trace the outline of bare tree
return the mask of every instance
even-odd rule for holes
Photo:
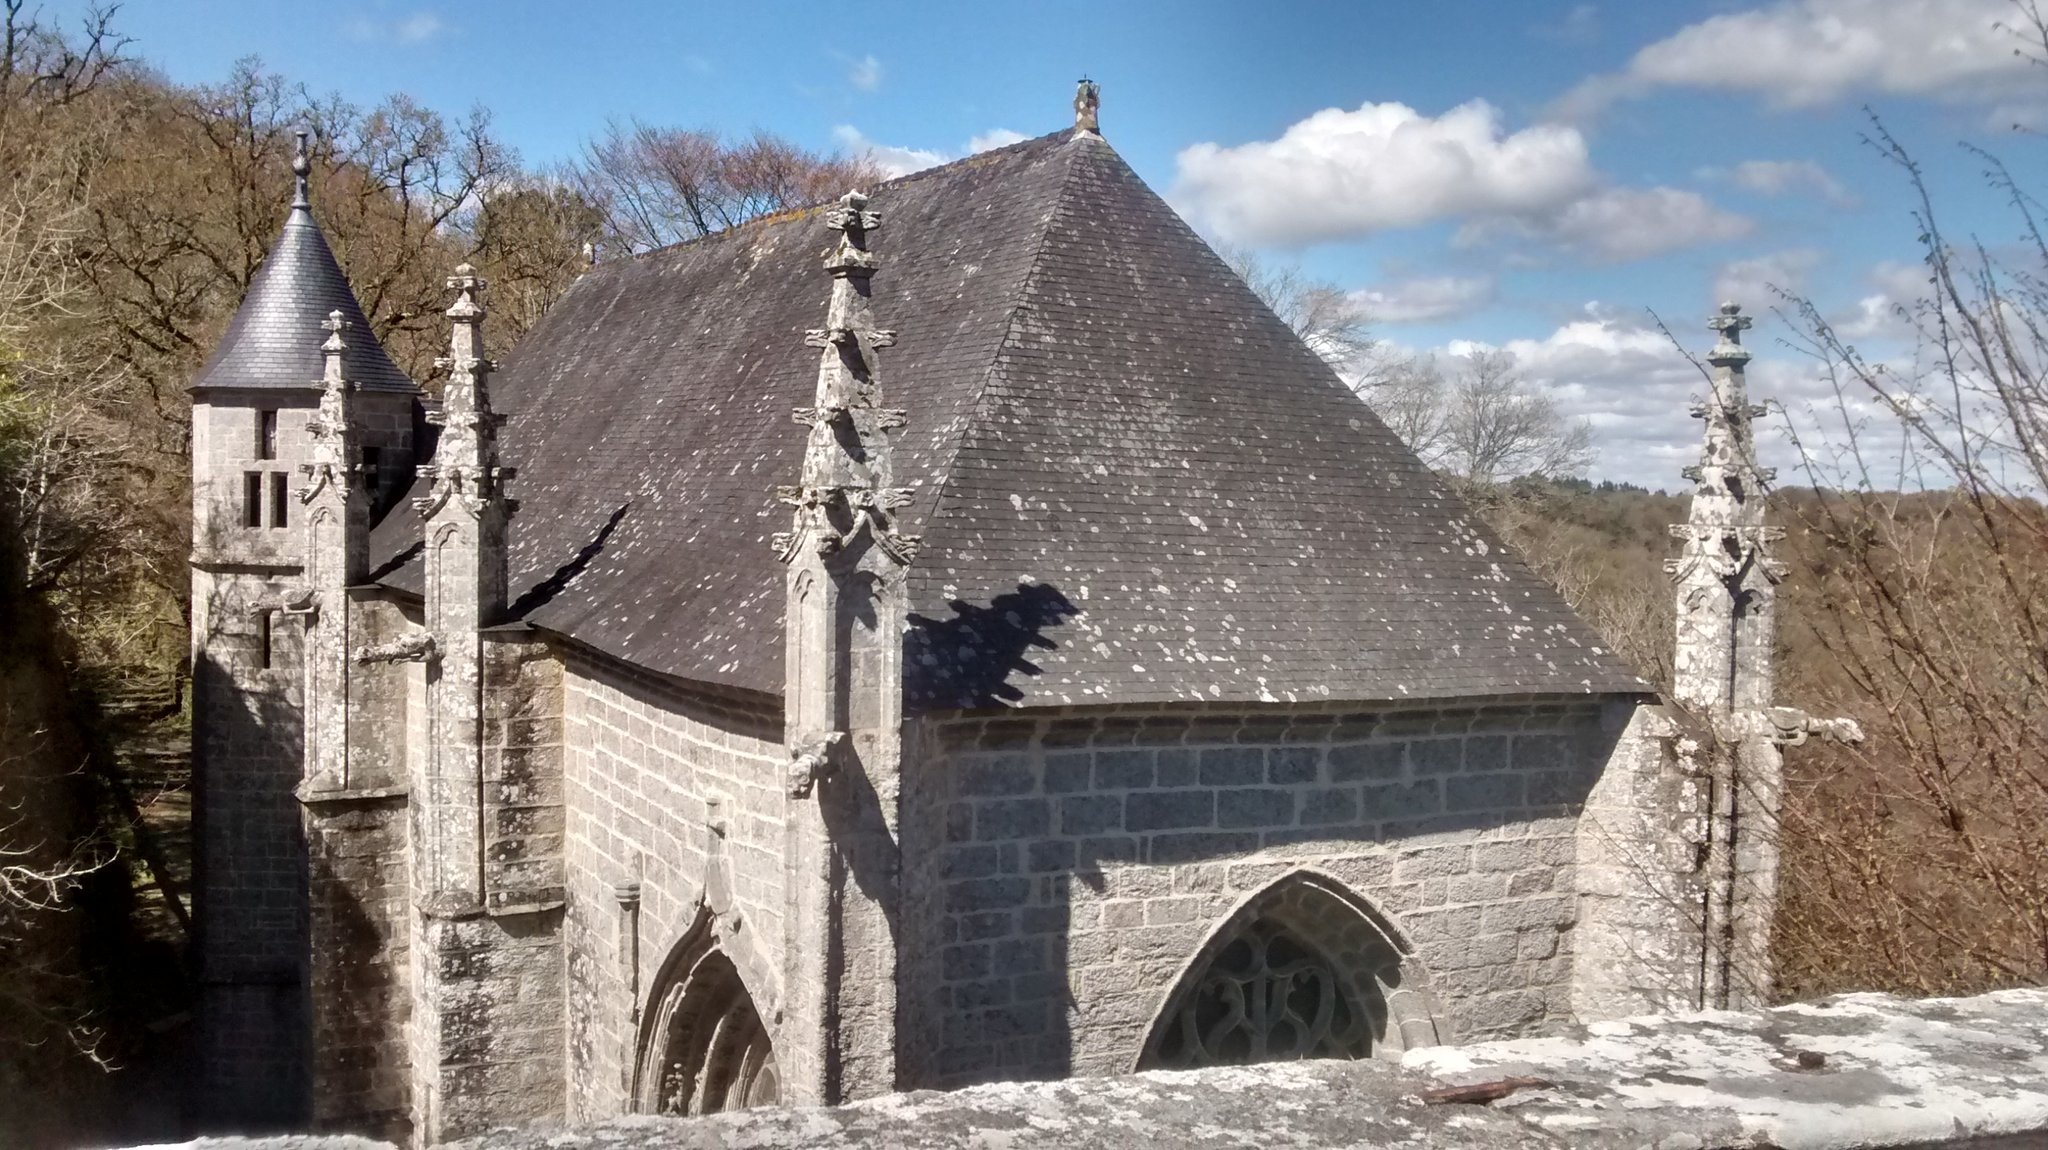
[[[567,287],[587,269],[604,234],[605,214],[574,188],[531,178],[501,186],[485,197],[473,221],[474,261],[491,281],[493,322],[501,324],[512,340],[531,328]]]
[[[1223,245],[1217,252],[1255,294],[1317,354],[1334,366],[1343,367],[1354,363],[1375,347],[1370,311],[1334,283],[1313,279],[1296,263],[1269,263],[1250,248]]]
[[[1436,356],[1422,353],[1393,353],[1375,347],[1354,365],[1353,388],[1383,422],[1419,457],[1433,466],[1440,466],[1447,446],[1451,409],[1449,384]]]
[[[1382,420],[1428,465],[1482,488],[1525,477],[1554,479],[1577,475],[1592,461],[1591,430],[1587,422],[1566,419],[1550,396],[1525,378],[1511,352],[1482,348],[1452,359],[1448,374],[1437,356],[1424,354],[1371,354],[1362,359],[1353,379],[1355,389]]]
[[[604,212],[609,242],[629,252],[641,252],[706,236],[773,212],[818,202],[886,180],[886,173],[867,158],[812,152],[765,131],[732,141],[714,132],[660,127],[634,120],[610,122],[602,136],[590,140],[564,173],[568,183]]]
[[[1506,350],[1481,348],[1458,357],[1447,395],[1441,464],[1460,478],[1484,485],[1527,476],[1553,478],[1579,474],[1592,460],[1591,425],[1564,417],[1549,394],[1532,385],[1521,372],[1515,356]]]
[[[2038,202],[1996,159],[1975,148],[1993,190],[2015,213],[2023,244],[1995,248],[1947,234],[1915,158],[1878,123],[1868,141],[1906,177],[1928,277],[1924,298],[1899,302],[1895,317],[1916,343],[1911,353],[1877,360],[1858,351],[1811,301],[1788,297],[1786,312],[1836,394],[1820,433],[1796,437],[1811,490],[1789,504],[1804,562],[1787,615],[1803,629],[1817,657],[1791,668],[1803,693],[1832,703],[1864,724],[1869,743],[1795,759],[1784,805],[1785,878],[1776,942],[1784,991],[1800,994],[1874,987],[1912,993],[1965,992],[2002,984],[2048,982],[2048,509],[2040,502],[2048,487],[2048,241],[2038,224]],[[2035,34],[2041,20],[2025,5]]]

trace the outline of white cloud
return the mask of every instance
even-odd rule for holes
[[[1600,30],[1597,7],[1590,3],[1578,3],[1568,10],[1562,19],[1548,21],[1532,28],[1531,34],[1539,39],[1560,43],[1589,44],[1599,40]]]
[[[1021,142],[1028,138],[1023,133],[1003,128],[997,128],[971,137],[967,144],[967,154],[974,154]]]
[[[1535,221],[1530,230],[1599,262],[1625,262],[1691,246],[1719,242],[1746,234],[1752,226],[1746,218],[1720,209],[1696,193],[1662,186],[1649,188],[1607,188],[1572,203],[1551,218]]]
[[[868,139],[856,128],[850,125],[838,125],[833,130],[833,136],[838,145],[849,154],[866,157],[878,165],[892,178],[939,165],[947,161],[947,155],[935,151],[880,144]]]
[[[1496,285],[1492,276],[1459,277],[1455,276],[1415,278],[1349,292],[1351,299],[1366,310],[1375,324],[1399,324],[1438,321],[1465,315],[1492,300]]]
[[[883,144],[870,140],[857,128],[851,125],[838,125],[832,131],[834,140],[846,153],[868,157],[893,178],[940,165],[962,157],[1020,141],[1026,138],[1022,134],[1006,129],[998,128],[972,136],[960,153]]]
[[[396,43],[402,45],[413,45],[423,43],[434,38],[447,28],[444,21],[434,12],[422,10],[409,16],[387,22],[359,16],[348,24],[349,35],[355,40],[372,43]]]
[[[1551,393],[1565,416],[1591,422],[1598,456],[1589,473],[1594,479],[1612,479],[1670,491],[1685,487],[1680,469],[1698,460],[1699,423],[1690,417],[1691,402],[1705,395],[1706,380],[1685,354],[1702,355],[1714,338],[1699,324],[1675,323],[1680,340],[1697,333],[1682,352],[1646,316],[1638,317],[1593,303],[1586,306],[1583,317],[1566,323],[1541,338],[1510,339],[1503,346],[1515,355],[1528,380]],[[1805,362],[1760,352],[1749,369],[1752,397],[1801,406],[1820,393]],[[1758,423],[1759,446],[1766,464],[1788,466],[1795,462],[1777,420]]]
[[[1812,195],[1836,206],[1853,206],[1858,202],[1855,196],[1819,163],[1809,160],[1784,161],[1751,160],[1741,162],[1731,169],[1702,167],[1697,173],[1702,179],[1725,180],[1744,190],[1767,196]]]
[[[440,32],[444,26],[440,18],[435,14],[428,12],[421,12],[399,22],[395,29],[396,38],[402,43],[410,44],[424,42]]]
[[[1821,253],[1814,249],[1798,248],[1730,262],[1721,265],[1714,278],[1711,295],[1714,301],[1735,301],[1753,314],[1762,313],[1778,302],[1777,290],[1799,295],[1804,292],[1808,274],[1821,262]]]
[[[1543,124],[1504,134],[1495,108],[1476,99],[1432,119],[1400,103],[1366,104],[1355,110],[1324,109],[1289,127],[1278,139],[1228,148],[1201,142],[1179,153],[1175,196],[1221,235],[1235,242],[1301,244],[1470,215],[1518,215],[1552,210],[1596,185],[1583,136],[1574,128]]]
[[[1908,343],[1918,335],[1913,319],[1914,311],[1930,297],[1929,270],[1923,264],[1881,260],[1864,277],[1872,291],[1858,300],[1854,307],[1829,317],[1840,335],[1851,341],[1888,340]]]
[[[1208,142],[1180,152],[1173,198],[1194,218],[1228,243],[1302,245],[1450,219],[1462,220],[1461,241],[1470,243],[1505,234],[1549,240],[1599,261],[1625,260],[1742,234],[1749,222],[1715,207],[1697,193],[1662,187],[1610,187],[1589,162],[1585,137],[1570,125],[1541,124],[1508,134],[1490,104],[1475,100],[1432,118],[1399,103],[1367,104],[1353,111],[1325,109],[1289,127],[1279,138],[1227,148]]]
[[[883,65],[874,55],[868,54],[851,63],[848,74],[848,81],[855,88],[864,91],[874,91],[880,86],[884,73]]]
[[[1560,112],[1570,118],[1594,112],[1617,100],[1668,86],[1751,93],[1783,107],[1813,106],[1861,93],[1990,100],[2035,82],[2012,34],[1998,25],[2015,20],[2015,7],[2007,0],[1782,0],[1776,4],[1709,17],[1639,50],[1622,73],[1590,78],[1561,100]]]

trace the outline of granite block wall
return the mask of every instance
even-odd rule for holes
[[[663,962],[704,915],[712,916],[763,1019],[773,1031],[782,951],[783,828],[782,715],[776,699],[682,688],[594,658],[571,658],[564,680],[567,918],[564,931],[569,958],[568,1107],[573,1117],[594,1117],[628,1110],[641,1011],[654,993]],[[629,886],[635,893],[630,905],[618,896]]]
[[[300,780],[299,655],[293,630],[263,608],[278,601],[288,586],[285,572],[193,569],[194,910],[198,926],[195,948],[201,990],[198,1035],[199,1118],[210,1127],[284,1128],[303,1122],[308,1114],[307,855],[294,788]]]
[[[906,778],[903,1084],[948,1087],[995,1079],[1128,1072],[1190,958],[1237,905],[1299,867],[1343,881],[1393,921],[1434,983],[1448,1036],[1463,1041],[1518,1035],[1570,1017],[1578,814],[1623,730],[1630,704],[1544,696],[1425,708],[1295,707],[1246,710],[1195,708],[933,717],[920,721]]]

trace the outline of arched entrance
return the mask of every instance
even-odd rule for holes
[[[663,967],[642,1030],[635,1089],[637,1111],[667,1115],[696,1115],[779,1103],[781,1095],[779,1073],[769,1035],[733,961],[718,947],[708,918],[694,928]]]
[[[1439,1042],[1433,998],[1408,947],[1378,911],[1334,879],[1304,871],[1284,877],[1248,900],[1213,933],[1168,997],[1140,1057],[1138,1069],[1176,1069],[1313,1058],[1363,1058]]]

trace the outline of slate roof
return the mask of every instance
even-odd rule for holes
[[[309,209],[302,204],[293,206],[279,238],[259,268],[240,307],[214,353],[194,379],[192,390],[211,388],[318,389],[323,370],[321,346],[328,334],[320,327],[331,311],[339,309],[349,325],[345,332],[344,377],[368,390],[415,392],[417,388],[371,334],[370,326]]]
[[[909,700],[921,707],[1168,701],[1391,700],[1535,692],[1630,693],[1646,691],[1549,587],[1516,560],[1098,136],[1060,132],[877,186],[876,321],[901,333],[881,359],[884,394],[910,418],[896,440],[896,479],[917,491],[900,524],[925,539],[910,575]],[[802,333],[821,321],[829,288],[819,264],[833,236],[806,210],[591,271],[521,341],[492,382],[506,461],[517,466],[512,562],[516,614],[607,653],[669,675],[780,694],[784,573],[768,542],[790,519],[771,489],[796,480],[805,439],[789,410],[811,402],[817,360]],[[417,523],[393,514],[375,536],[388,584],[418,592]]]

